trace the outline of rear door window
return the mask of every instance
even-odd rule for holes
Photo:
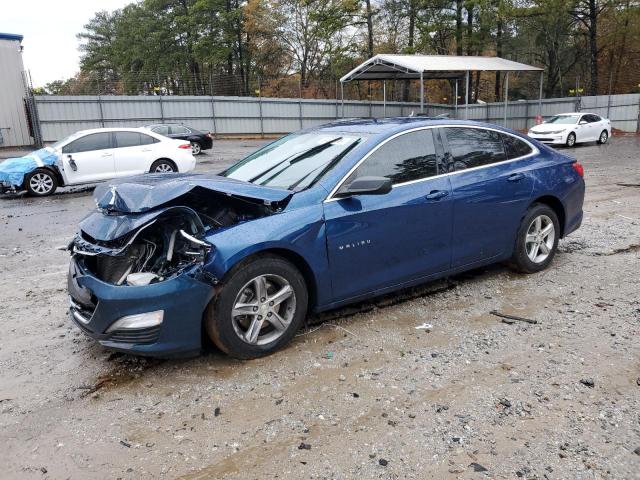
[[[139,146],[141,143],[140,134],[136,132],[115,132],[116,146],[117,148],[121,148]]]
[[[479,128],[453,127],[445,127],[443,129],[453,160],[455,170],[461,170],[483,166],[503,161],[507,159],[502,141],[498,132]]]
[[[149,135],[144,134],[140,132],[140,145],[147,145],[155,143],[159,143],[157,142],[161,141]]]
[[[161,135],[169,135],[169,127],[165,125],[160,125],[152,128],[152,131]]]
[[[385,177],[391,179],[394,185],[430,177],[438,174],[438,159],[433,134],[433,129],[426,129],[401,135],[387,142],[379,148],[365,160],[347,180],[344,185],[348,185],[357,178],[367,176]]]
[[[100,133],[90,134],[75,140],[61,149],[63,153],[77,153],[108,149],[112,148],[111,136],[111,132]]]
[[[171,126],[170,129],[170,134],[175,135],[182,135],[190,133],[189,129],[183,126]]]
[[[533,151],[530,145],[524,141],[518,138],[511,135],[501,133],[500,135],[502,139],[506,155],[508,159],[513,159],[517,158],[522,157],[529,154]]]

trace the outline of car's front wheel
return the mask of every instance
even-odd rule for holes
[[[576,134],[573,132],[571,132],[567,137],[566,142],[566,146],[571,147],[572,147],[575,145],[576,141]]]
[[[191,147],[193,156],[194,155],[198,155],[200,154],[202,149],[200,144],[197,142],[191,142]]]
[[[515,267],[520,271],[527,273],[534,273],[545,269],[551,262],[556,252],[560,233],[558,219],[554,210],[547,205],[538,203],[531,206],[524,217],[518,231],[512,261]]]
[[[216,346],[226,353],[236,358],[245,359],[255,358],[270,354],[283,346],[291,340],[304,321],[307,313],[308,294],[304,279],[296,267],[286,260],[277,256],[267,255],[254,258],[232,269],[222,282],[222,288],[207,307],[204,320],[207,333]]]
[[[605,144],[608,140],[608,132],[605,130],[604,129],[601,133],[597,142],[599,144]]]
[[[179,171],[176,166],[172,161],[165,159],[159,159],[152,164],[150,169],[150,173],[171,173]]]
[[[53,194],[56,190],[58,186],[58,182],[54,173],[49,170],[43,168],[39,168],[28,174],[25,178],[25,188],[30,195],[37,196],[45,196]]]

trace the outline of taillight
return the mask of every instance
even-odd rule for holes
[[[578,162],[577,161],[573,163],[572,166],[576,172],[581,176],[579,177],[584,177],[584,169],[582,165]]]
[[[183,143],[185,144],[180,144],[178,147],[178,148],[183,149],[191,149],[191,145],[188,143]]]
[[[212,139],[213,139],[213,134],[210,132],[206,134],[206,136]]]

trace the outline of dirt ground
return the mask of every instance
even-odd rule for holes
[[[270,357],[241,363],[212,350],[197,359],[164,361],[131,357],[107,351],[80,333],[67,318],[66,273],[68,254],[55,249],[69,242],[80,219],[93,207],[90,188],[77,189],[44,199],[0,198],[0,303],[0,461],[2,478],[54,478],[309,479],[350,478],[419,479],[435,478],[640,479],[640,138],[614,138],[607,146],[585,145],[570,151],[585,165],[587,190],[583,228],[561,242],[559,253],[548,271],[526,277],[499,265],[473,272],[414,291],[334,314],[325,322],[302,331],[289,347]],[[199,158],[199,169],[213,171],[255,148],[261,141],[218,141],[214,150]],[[533,319],[539,323],[502,323],[492,309]],[[414,328],[425,322],[434,325],[429,331]]]

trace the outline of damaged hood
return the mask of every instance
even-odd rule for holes
[[[129,215],[106,215],[97,211],[92,212],[80,222],[80,229],[94,239],[100,241],[110,241],[121,237],[147,224],[173,207],[168,207],[155,210],[151,212]]]
[[[93,196],[99,209],[112,214],[143,213],[170,203],[183,196],[201,190],[230,196],[256,203],[267,205],[277,204],[288,200],[294,192],[285,189],[262,186],[213,174],[163,174],[147,174],[120,180],[115,180],[99,185],[95,190]]]

